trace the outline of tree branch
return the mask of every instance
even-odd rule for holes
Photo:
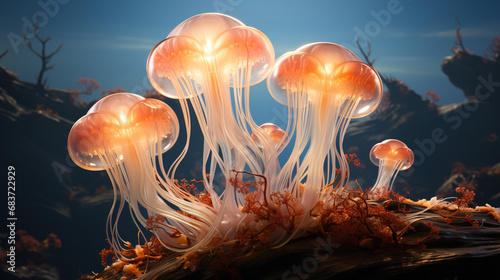
[[[367,43],[368,47],[366,53],[360,44],[359,41],[359,37],[356,38],[356,43],[367,64],[368,64],[373,67],[373,65],[377,59],[378,58],[373,59],[373,60],[370,58],[371,54],[371,45],[369,41],[367,41]]]
[[[4,52],[0,54],[0,59],[2,59],[8,52],[8,50],[5,50]]]
[[[32,25],[33,33],[34,37],[40,42],[41,46],[41,51],[37,51],[33,46],[32,42],[28,36],[26,30],[23,30],[23,38],[25,43],[32,52],[36,55],[41,58],[42,64],[37,80],[37,86],[42,89],[46,86],[47,79],[43,77],[45,72],[54,68],[54,65],[48,65],[52,57],[59,52],[63,45],[63,44],[59,45],[56,50],[49,54],[46,53],[46,45],[52,37],[43,38],[38,34],[39,26],[38,17]]]
[[[461,24],[457,16],[455,14],[455,18],[457,22],[458,26],[456,32],[457,41],[455,42],[455,46],[459,46],[462,50],[462,51],[466,51],[466,50],[463,44],[462,39],[462,35],[460,29],[461,31]]]

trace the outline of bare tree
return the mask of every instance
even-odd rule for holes
[[[365,51],[359,42],[359,37],[356,38],[356,43],[366,63],[373,67],[373,64],[376,62],[377,58],[373,59],[371,57],[371,45],[369,41],[367,41],[367,50]],[[380,75],[381,80],[386,84],[389,82],[388,78],[382,75]]]
[[[7,54],[8,50],[4,51],[4,52],[0,54],[0,59],[1,59]]]
[[[375,64],[376,58],[371,60],[371,46],[369,41],[367,41],[367,43],[368,47],[366,53],[360,44],[359,41],[359,37],[356,38],[356,43],[367,64],[368,64],[373,67],[374,62]]]
[[[42,66],[37,79],[37,86],[42,89],[46,86],[47,78],[43,79],[45,72],[54,68],[54,65],[49,65],[50,61],[54,55],[58,53],[64,44],[59,45],[57,49],[51,53],[47,53],[46,48],[47,42],[51,39],[50,37],[44,38],[40,37],[38,33],[39,25],[38,19],[33,25],[33,33],[36,39],[40,42],[41,46],[41,51],[37,51],[33,46],[31,41],[28,37],[28,35],[24,29],[23,33],[23,37],[25,43],[31,51],[41,58],[42,62]]]
[[[463,44],[462,37],[461,28],[461,24],[457,16],[455,14],[455,18],[457,22],[458,27],[457,25],[456,35],[457,39],[455,42],[455,44],[452,49],[457,49],[459,46],[461,50],[465,52],[468,52],[467,48],[466,50]]]

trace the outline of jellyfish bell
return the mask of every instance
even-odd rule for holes
[[[311,55],[303,52],[294,51],[286,53],[277,59],[268,78],[267,83],[270,94],[275,100],[284,105],[294,107],[305,106],[306,104],[301,104],[293,99],[302,92],[307,93],[315,94],[320,92],[322,88],[321,83],[324,76],[324,65],[317,59]]]
[[[191,37],[185,36],[174,36],[166,39],[157,44],[150,53],[147,63],[147,73],[152,86],[161,94],[173,99],[190,98],[202,92],[201,85],[204,79],[203,72],[206,71],[206,66],[203,47],[196,40]]]
[[[87,170],[94,171],[104,170],[114,165],[123,159],[120,142],[123,136],[123,128],[120,121],[112,114],[105,112],[97,112],[88,114],[79,119],[73,126],[69,134],[67,145],[69,154],[74,163],[80,167]]]
[[[351,51],[349,49],[342,46],[334,43],[324,42],[318,42],[316,43],[312,43],[299,47],[296,51],[307,53],[313,56],[317,59],[323,63],[326,77],[329,77],[336,69],[340,64],[349,61],[361,61],[361,59]]]
[[[272,66],[274,59],[274,51],[268,38],[261,32],[256,29],[247,27],[240,21],[229,16],[215,13],[208,13],[195,16],[186,20],[175,28],[170,34],[151,51],[147,64],[148,76],[154,88],[167,97],[180,99],[191,98],[202,93],[211,94],[218,91],[219,84],[217,80],[221,74],[227,78],[231,86],[241,87],[238,76],[232,75],[240,70],[248,71],[250,76],[250,85],[256,84],[266,78]]]
[[[245,24],[238,20],[230,16],[218,13],[204,13],[188,18],[171,31],[167,38],[177,36],[185,36],[193,38],[204,48],[205,54],[209,54],[213,49],[214,42],[217,36],[228,29],[238,26],[245,26]]]
[[[259,83],[266,78],[272,67],[274,60],[274,52],[273,47],[269,39],[260,31],[252,27],[238,26],[229,29],[223,32],[218,36],[214,45],[214,50],[219,71],[228,77],[228,74],[237,73],[242,69],[246,69],[250,78],[249,84],[252,85]],[[231,86],[239,85],[238,81],[231,80],[230,83]]]
[[[346,107],[349,102],[354,100],[356,104],[351,115],[352,118],[359,118],[367,116],[375,110],[379,105],[382,99],[383,87],[381,79],[377,72],[369,65],[363,62],[357,61],[350,61],[339,64],[332,74],[331,81],[327,90],[331,94],[342,94],[345,98],[342,110]]]
[[[272,123],[265,123],[260,126],[260,128],[265,135],[267,135],[274,145],[275,148],[278,149],[282,147],[288,138],[288,136],[285,131],[278,126]],[[261,141],[262,138],[257,135],[258,134],[254,132],[251,136],[252,138],[259,148],[263,148],[265,146]]]
[[[155,99],[143,99],[136,103],[130,110],[128,114],[128,121],[130,130],[134,137],[136,145],[140,147],[141,150],[148,150],[151,146],[154,150],[154,155],[163,153],[170,149],[176,141],[179,134],[179,123],[176,115],[169,105],[159,100]]]
[[[373,146],[370,152],[370,159],[376,166],[380,166],[381,159],[383,160],[388,164],[398,164],[398,170],[405,170],[411,167],[413,163],[414,159],[414,155],[411,149],[410,149],[402,142],[398,140],[394,139],[389,139],[384,141]]]
[[[136,94],[128,93],[116,93],[105,97],[101,99],[92,106],[87,113],[88,114],[99,112],[107,112],[114,115],[123,124],[127,124],[127,116],[130,109],[133,106],[139,101],[144,100],[144,97]]]

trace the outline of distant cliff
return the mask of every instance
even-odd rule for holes
[[[436,194],[443,195],[454,195],[454,189],[462,180],[451,184],[448,178],[458,175],[452,173],[454,163],[460,163],[473,170],[487,169],[500,162],[500,124],[500,64],[495,60],[491,60],[459,51],[450,56],[445,58],[442,63],[443,72],[447,75],[452,83],[462,89],[469,101],[441,106],[436,106],[410,89],[402,82],[393,78],[383,78],[385,85],[389,92],[384,106],[370,119],[351,124],[346,135],[345,148],[354,147],[366,167],[363,171],[353,168],[353,179],[359,178],[364,186],[370,186],[375,181],[377,169],[369,160],[368,155],[372,146],[385,139],[393,138],[403,140],[415,153],[415,162],[412,168],[401,173],[395,190],[403,194],[408,189],[412,198],[430,197]],[[471,188],[476,188],[476,199],[479,204],[489,203],[495,205],[500,204],[500,176],[495,175],[483,177],[478,174],[466,180]],[[448,187],[440,188],[446,179]]]

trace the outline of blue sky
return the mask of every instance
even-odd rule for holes
[[[150,87],[146,77],[146,60],[151,49],[182,21],[196,14],[207,12],[223,12],[239,19],[249,26],[257,28],[268,36],[273,44],[277,57],[306,43],[325,41],[342,44],[358,53],[354,40],[357,35],[370,40],[372,47],[372,56],[378,58],[375,67],[382,75],[391,75],[402,80],[419,93],[431,90],[442,96],[441,105],[464,100],[462,92],[450,84],[447,78],[439,69],[443,57],[451,54],[449,50],[454,44],[457,25],[454,16],[458,16],[462,24],[464,46],[483,56],[493,36],[500,36],[500,18],[498,14],[500,1],[484,1],[474,5],[472,1],[413,1],[409,0],[357,1],[301,1],[295,0],[281,1],[219,0],[197,1],[143,1],[51,0],[29,1],[0,0],[0,39],[0,52],[10,50],[0,63],[17,74],[22,79],[34,82],[40,67],[40,60],[23,45],[11,42],[15,36],[21,36],[26,21],[32,21],[35,14],[45,14],[45,22],[41,21],[40,35],[50,36],[49,51],[64,43],[63,49],[53,59],[56,68],[48,73],[48,85],[54,88],[80,88],[76,81],[82,77],[93,78],[101,84],[101,88],[92,98],[99,98],[101,89],[124,88],[131,92],[139,92],[142,87]],[[274,102],[267,92],[266,85],[262,83],[253,89],[254,103],[263,104],[261,118],[279,118],[280,105]],[[384,15],[377,22],[376,15]],[[48,7],[48,11],[43,9],[44,4]]]

